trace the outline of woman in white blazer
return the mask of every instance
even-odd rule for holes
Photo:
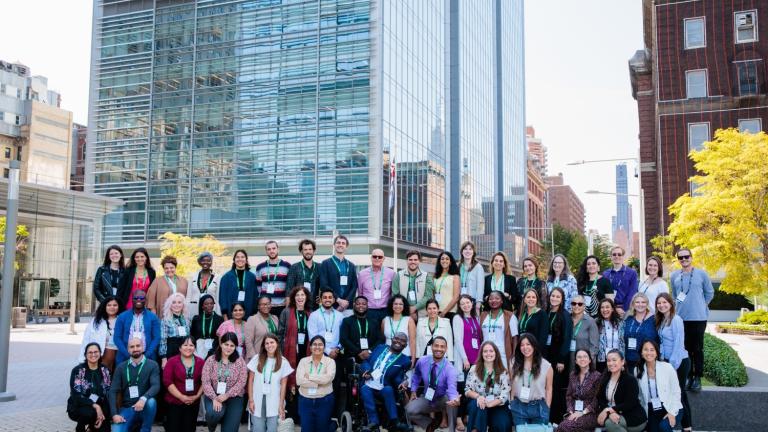
[[[647,411],[648,417],[647,430],[651,432],[664,431],[672,431],[681,420],[683,407],[681,400],[681,391],[677,377],[677,372],[671,364],[659,360],[659,346],[654,340],[646,340],[641,347],[641,359],[636,368],[636,374],[644,403],[642,404]]]
[[[199,300],[202,294],[209,294],[215,299],[214,313],[221,314],[219,303],[219,297],[218,293],[220,276],[215,274],[212,269],[213,261],[213,255],[209,252],[203,252],[198,257],[197,261],[201,268],[189,277],[189,283],[187,291],[187,303],[190,314],[189,318],[191,319],[198,314],[199,308]]]
[[[97,343],[101,349],[102,355],[101,363],[105,366],[113,373],[114,370],[117,348],[113,340],[113,336],[117,315],[123,310],[118,300],[112,296],[107,296],[99,305],[92,320],[86,327],[81,345],[80,354],[78,361],[81,363],[85,361],[84,355],[86,346],[91,343]]]
[[[447,342],[447,350],[444,357],[450,361],[454,361],[453,346],[453,335],[450,321],[446,318],[441,318],[438,316],[439,310],[439,306],[436,300],[430,299],[426,304],[427,318],[421,319],[417,322],[416,351],[416,356],[419,358],[425,355],[432,356],[431,346],[435,337],[440,336],[444,337]]]

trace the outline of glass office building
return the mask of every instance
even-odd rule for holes
[[[336,231],[348,235],[354,244],[391,248],[396,231],[403,251],[413,246],[431,254],[445,248],[456,250],[461,241],[472,238],[484,252],[499,249],[511,239],[513,257],[523,255],[525,231],[510,232],[504,202],[520,199],[524,227],[525,152],[522,0],[190,0],[95,0],[87,174],[89,190],[124,200],[124,205],[105,219],[104,243],[151,244],[166,230],[196,236],[209,233],[233,246],[257,244],[270,238],[294,241],[302,236],[328,240]],[[394,158],[397,167],[396,198],[390,201],[390,164]],[[398,224],[394,226],[393,207],[398,210]],[[492,202],[490,214],[483,208]]]

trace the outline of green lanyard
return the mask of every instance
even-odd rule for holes
[[[206,314],[204,313],[202,314],[201,325],[201,330],[203,338],[204,339],[206,339],[211,338],[212,334],[213,314],[212,314],[209,322],[207,335],[206,336],[205,328]]]
[[[168,278],[167,274],[166,276],[164,276],[164,277],[169,287],[171,287],[174,294],[177,292],[177,285],[176,283],[177,277],[174,275],[173,279]]]
[[[590,287],[589,291],[585,291],[585,294],[591,296],[591,294],[595,291],[598,278],[596,278],[592,284],[591,289]]]
[[[447,361],[448,360],[444,359],[443,360],[439,369],[434,379],[431,375],[431,369],[430,372],[430,383],[431,383],[430,387],[435,386],[432,388],[437,388],[437,383],[442,373]]]
[[[322,365],[323,367],[322,360],[318,365],[316,375],[320,375],[321,369],[322,371]],[[311,359],[310,358],[309,374],[311,375],[313,370],[313,363]]]
[[[374,291],[377,290],[376,285],[374,279],[374,272],[372,268],[371,267],[370,273],[371,277],[371,281],[372,287]],[[380,274],[378,290],[381,290],[383,286],[383,272],[384,274],[383,267],[380,273]]]
[[[273,372],[274,366],[273,364],[272,367],[269,367],[269,377],[267,380],[263,380],[263,384],[271,385],[271,380]],[[266,362],[265,361],[264,369],[267,369],[268,366],[270,366],[270,360],[272,360],[268,358]],[[263,374],[263,378],[266,378],[266,374]],[[271,361],[274,363],[274,360]]]
[[[448,276],[447,274],[443,274],[438,280],[437,278],[438,283],[436,285],[437,289],[436,290],[436,294],[440,294],[442,290],[443,283],[444,283]]]
[[[492,276],[492,290],[503,292],[504,290],[504,278],[502,274],[502,277],[498,280],[498,284],[496,281],[496,276],[494,273]]]
[[[295,315],[297,323],[297,330],[298,332],[302,332],[302,327],[305,331],[306,329],[307,317],[303,313],[300,315],[298,310],[295,310]],[[303,318],[303,328],[302,326],[302,322],[300,318]]]
[[[334,256],[332,256],[332,260],[336,267],[338,271],[340,276],[344,276],[348,275],[349,269],[349,265],[346,259],[340,261]],[[342,262],[344,265],[344,270],[343,274],[340,265]]]
[[[460,277],[461,285],[462,287],[466,287],[466,282],[467,276],[469,272],[466,270],[465,265],[463,262],[460,268]]]
[[[525,312],[522,319],[521,318],[520,327],[521,331],[524,332],[527,328],[528,323],[530,319],[538,310],[538,308],[535,308],[533,313],[529,316],[527,310]]]
[[[307,278],[306,270],[306,266],[303,262],[302,264],[302,268],[303,282],[312,282],[312,281],[314,277],[315,268],[315,264],[316,263],[312,262],[311,273],[310,271],[309,278]]]
[[[429,323],[429,319],[427,319],[427,323],[428,331],[429,329],[431,335],[434,336],[434,334],[439,327],[439,316],[436,320],[434,329],[430,327]]]
[[[407,275],[409,279],[408,291],[416,291],[416,285],[415,283],[417,279],[421,276],[420,272],[415,275],[410,275],[410,273]]]
[[[276,327],[271,317],[265,320],[263,317],[260,317],[264,323],[265,323],[269,330],[269,332],[275,334],[276,332]]]
[[[550,312],[551,317],[550,320],[550,332],[552,332],[554,322],[557,316],[557,312]]]
[[[492,393],[492,390],[494,385],[494,381],[493,379],[494,375],[494,371],[492,370],[490,371],[486,371],[485,374],[484,379],[483,381],[486,386],[486,392],[484,393],[488,394]],[[488,379],[490,376],[490,383]]]
[[[325,312],[321,312],[322,315],[325,327],[325,331],[328,332],[333,332],[333,329],[335,321],[335,313],[331,313],[332,316],[330,328],[329,329],[328,323],[326,319],[326,315]]]
[[[499,310],[495,319],[493,318],[492,313],[493,312],[489,312],[488,319],[489,317],[489,331],[491,332],[495,332],[495,325],[498,320],[502,315],[503,317],[503,311]]]
[[[523,288],[524,286],[523,292],[526,292],[528,289],[533,288],[535,287],[537,280],[536,278],[530,280],[526,278],[523,282]],[[530,285],[529,283],[530,281]]]
[[[144,357],[141,362],[137,373],[136,381],[136,385],[138,385],[138,382],[141,372],[142,371],[146,361],[146,357]],[[129,362],[126,368],[126,378],[129,385],[131,384],[130,371],[131,362]]]
[[[237,270],[234,271],[237,273],[235,273],[238,285],[238,290],[241,291],[243,290],[245,275],[245,269],[243,272],[242,279],[240,276],[237,272]]]
[[[402,356],[402,352],[396,356],[385,364],[382,373],[382,377],[385,375],[388,368]],[[381,364],[389,351],[387,350],[381,353],[377,359],[374,366],[373,370],[376,370]]]
[[[401,317],[398,321],[397,327],[394,326],[393,323],[392,317],[388,317],[390,325],[391,337],[392,338],[397,334],[397,330],[398,331],[403,319],[406,317],[402,316]]]
[[[192,359],[192,363],[191,367],[187,368],[185,365],[186,373],[186,377],[189,378],[193,378],[194,373],[195,361],[195,357],[193,354]],[[182,364],[183,366],[183,362],[182,360]]]
[[[356,323],[358,327],[360,338],[367,338],[368,330],[368,325],[367,318],[364,322],[365,332],[362,331],[359,319],[355,319]]]
[[[178,325],[179,326],[185,326],[186,324],[184,317],[181,315],[178,316],[174,315],[173,314],[173,319]]]
[[[584,320],[581,320],[574,328],[573,339],[575,340],[577,335],[579,332]]]
[[[278,272],[279,270],[279,261],[274,267],[275,271],[271,274],[270,273],[270,269],[272,266],[267,260],[266,267],[266,278],[267,282],[269,282],[276,281]]]
[[[218,363],[218,369],[217,374],[218,378],[218,382],[222,382],[222,372],[223,364],[220,360]],[[230,375],[230,365],[232,365],[228,363],[223,375],[224,379],[225,382]]]

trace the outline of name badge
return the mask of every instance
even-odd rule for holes
[[[366,381],[366,386],[374,390],[382,390],[384,386],[383,385],[380,381],[371,379],[371,380]]]
[[[686,293],[681,291],[678,295],[677,294],[676,300],[682,303],[683,302],[684,302],[687,296],[687,294]]]
[[[133,332],[132,333],[132,338],[136,339],[140,339],[143,340],[144,338],[144,334],[141,332],[135,331]]]
[[[530,397],[530,393],[531,389],[528,387],[522,387],[521,386],[519,399],[525,402],[529,401]]]
[[[237,301],[240,302],[241,302],[245,301],[245,291],[243,290],[239,291],[238,292]]]
[[[226,393],[227,387],[227,386],[226,382],[218,382],[217,385],[216,391],[217,395],[221,395]]]
[[[311,290],[312,286],[311,282],[304,282],[303,284],[304,288],[309,289],[307,290]]]
[[[424,396],[428,401],[432,401],[434,399],[435,393],[435,389],[430,387],[428,388],[427,388]]]
[[[376,381],[380,381],[382,377],[382,373],[380,369],[375,369],[377,370],[372,371],[371,374],[372,379]]]
[[[317,388],[315,387],[308,387],[307,390],[309,395],[317,395]]]
[[[261,390],[261,394],[265,395],[269,395],[271,392],[271,383],[262,382]]]
[[[368,342],[367,338],[360,338],[360,346],[362,350],[368,350],[369,348]]]
[[[574,404],[575,411],[583,412],[584,410],[584,402],[581,400],[576,400]]]
[[[547,337],[546,345],[550,346],[552,342],[552,336],[550,333]]]
[[[112,295],[115,296],[117,295],[117,288],[114,288],[113,286],[112,291]]]
[[[585,306],[590,307],[592,303],[592,297],[590,296],[584,296]]]
[[[331,332],[326,331],[324,334],[324,338],[327,345],[333,338],[333,333]]]
[[[441,299],[442,295],[439,293],[438,293],[434,295],[435,299],[438,303],[442,300]]]
[[[495,395],[491,394],[487,395],[485,397],[486,402],[491,402],[495,400]]]
[[[382,298],[382,291],[379,289],[375,289],[374,292],[374,299],[378,299],[377,300]]]
[[[661,410],[662,408],[662,403],[658,397],[656,398],[651,399],[651,403],[654,410]]]
[[[129,397],[130,399],[134,399],[139,397],[139,390],[138,386],[129,386]]]
[[[93,403],[96,403],[98,401],[99,397],[97,394],[91,394],[90,393],[89,398]]]
[[[473,349],[477,349],[479,348],[478,339],[476,338],[472,338],[471,341],[471,345]]]
[[[414,303],[416,302],[416,292],[414,291],[409,291],[408,294],[408,298],[409,302]]]
[[[204,343],[205,349],[210,350],[212,349],[213,345],[213,339],[204,339]]]
[[[348,276],[340,276],[340,285],[345,286],[348,284]]]
[[[635,350],[637,347],[637,339],[635,338],[629,337],[631,338],[628,338],[627,348],[630,349]]]
[[[187,331],[185,326],[178,326],[177,328],[177,332],[179,337],[183,337],[187,336]]]
[[[298,333],[297,336],[297,343],[300,344],[300,345],[305,343],[306,334],[304,333]]]
[[[185,379],[185,391],[188,392],[193,392],[194,390],[194,380],[190,378],[186,378],[188,379]]]
[[[267,294],[274,294],[275,290],[275,285],[272,283],[267,283],[266,286],[266,290]]]
[[[572,339],[570,343],[570,350],[571,352],[575,352],[576,350],[576,340],[574,339]]]

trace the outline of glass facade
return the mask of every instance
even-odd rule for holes
[[[496,249],[497,231],[484,220],[483,201],[495,203],[500,195],[489,156],[499,143],[496,132],[497,93],[494,14],[502,1],[418,0],[385,1],[381,0],[105,0],[96,2],[89,163],[93,191],[125,200],[123,208],[106,217],[104,243],[150,243],[167,230],[190,235],[212,234],[231,243],[266,239],[329,236],[335,231],[371,239],[371,243],[390,244],[394,235],[393,212],[389,205],[389,174],[392,155],[397,163],[398,239],[427,251],[449,248],[448,238],[471,238]],[[505,33],[514,52],[505,53],[520,81],[508,85],[510,108],[505,107],[505,125],[524,138],[522,79],[522,42],[522,0],[507,7],[513,29]],[[461,172],[461,231],[449,235],[450,174]],[[449,42],[452,28],[458,28],[460,41],[460,86],[449,85]],[[520,163],[520,172],[505,178],[504,187],[514,188],[516,175],[525,180],[524,140],[502,144],[519,146],[509,163]],[[461,139],[452,143],[447,131],[449,109],[460,110]],[[460,161],[450,157],[452,145],[460,149]],[[454,9],[459,12],[459,26],[450,25]],[[461,105],[450,108],[451,98],[461,98]]]

